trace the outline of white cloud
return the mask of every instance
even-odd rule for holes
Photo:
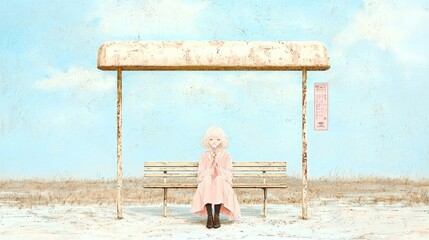
[[[98,2],[97,8],[94,13],[90,15],[90,19],[98,19],[100,22],[100,26],[103,32],[110,35],[117,35],[124,36],[128,35],[149,36],[158,36],[161,34],[167,34],[180,33],[186,35],[195,35],[197,26],[197,20],[202,10],[208,6],[207,2],[197,1],[199,2],[189,1],[168,0],[146,1],[135,0],[125,1],[111,1],[105,0]]]
[[[52,90],[65,89],[76,90],[84,92],[104,92],[109,91],[115,88],[115,84],[116,82],[114,77],[109,75],[103,75],[99,70],[95,69],[91,69],[91,70],[80,67],[73,67],[65,71],[60,71],[56,69],[51,69],[52,76],[45,79],[39,80],[34,83],[34,88],[42,90]]]
[[[39,104],[44,104],[42,110],[37,110],[31,119],[31,124],[27,124],[30,128],[32,133],[37,134],[49,134],[53,133],[65,136],[76,134],[82,134],[91,129],[93,129],[96,124],[103,123],[105,114],[105,106],[109,104],[114,99],[113,93],[115,92],[116,84],[115,74],[108,75],[97,69],[88,69],[81,67],[72,67],[67,70],[63,71],[53,68],[48,69],[49,73],[47,78],[36,81],[32,88],[43,91],[48,91],[56,98],[55,102],[50,101],[46,101],[49,97],[41,97]],[[44,119],[46,115],[53,116],[46,120]],[[46,127],[40,128],[41,124]],[[44,128],[43,132],[39,130]]]
[[[427,64],[427,57],[429,54],[429,48],[426,43],[429,38],[429,15],[428,6],[423,6],[424,1],[381,1],[365,0],[363,9],[359,11],[349,25],[340,33],[334,39],[336,54],[341,55],[354,45],[362,41],[367,41],[373,43],[381,49],[393,52],[399,61],[413,63]]]

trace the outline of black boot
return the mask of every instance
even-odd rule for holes
[[[212,229],[214,225],[213,224],[213,219],[212,208],[212,204],[207,204],[205,205],[207,212],[207,222],[206,227],[210,229],[211,227]]]
[[[216,206],[215,204],[215,213],[214,217],[213,226],[214,228],[218,228],[222,225],[220,225],[220,221],[219,217],[221,204],[217,204]]]

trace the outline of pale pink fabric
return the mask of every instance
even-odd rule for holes
[[[223,150],[218,155],[216,159],[218,167],[211,168],[211,159],[212,157],[210,152],[201,153],[198,170],[198,187],[192,202],[192,212],[203,216],[207,215],[207,211],[205,207],[206,203],[218,204],[222,204],[220,211],[221,213],[226,215],[231,220],[237,219],[240,215],[240,209],[237,198],[232,187],[233,169],[230,154]]]

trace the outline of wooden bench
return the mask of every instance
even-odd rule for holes
[[[167,189],[182,189],[197,188],[198,183],[197,178],[198,166],[198,162],[145,162],[144,167],[144,179],[143,188],[157,188],[164,189],[164,198],[163,202],[164,216],[167,216]],[[233,162],[233,188],[259,188],[263,190],[263,213],[266,217],[267,209],[267,189],[272,188],[287,188],[286,181],[286,162]]]

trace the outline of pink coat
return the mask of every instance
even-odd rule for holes
[[[207,214],[205,206],[207,203],[218,204],[222,204],[221,207],[220,212],[228,216],[230,220],[237,219],[240,215],[240,209],[237,198],[232,188],[233,170],[230,154],[223,150],[217,155],[216,160],[218,167],[211,167],[212,157],[209,151],[202,154],[201,153],[198,170],[198,186],[192,202],[192,212],[204,216]]]

